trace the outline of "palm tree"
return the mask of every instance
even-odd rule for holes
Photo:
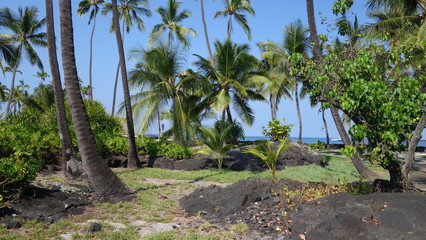
[[[9,64],[10,65],[15,55],[16,47],[9,41],[0,36],[0,68],[4,74],[5,63],[4,65],[3,59],[7,64]],[[0,29],[5,25],[7,21],[6,14],[2,11],[0,11]]]
[[[205,19],[204,2],[204,0],[200,0],[201,20],[202,19],[203,26],[205,38],[207,48],[210,58],[211,61],[213,61],[213,55],[210,45],[210,42],[207,29],[207,25]],[[213,62],[211,63],[214,64]]]
[[[370,16],[377,19],[377,22],[368,26],[369,31],[368,36],[372,38],[377,38],[383,40],[390,40],[392,44],[398,39],[406,40],[407,35],[417,35],[418,40],[426,39],[426,35],[423,31],[419,31],[421,27],[426,28],[425,20],[426,14],[426,3],[421,0],[369,0],[367,3],[368,8],[367,10],[370,14]]]
[[[46,8],[46,19],[47,37],[49,58],[52,80],[57,122],[60,136],[62,161],[61,162],[63,174],[67,177],[78,177],[84,174],[78,166],[81,166],[81,162],[75,157],[75,150],[73,146],[70,132],[68,126],[66,116],[63,92],[57,55],[57,51],[55,39],[56,37],[54,26],[53,5],[52,0],[45,0]],[[72,166],[76,166],[75,168],[67,167],[72,161]]]
[[[221,11],[217,11],[214,16],[214,18],[223,17],[228,17],[228,19],[227,38],[230,39],[233,27],[232,26],[232,18],[234,17],[235,20],[241,25],[247,36],[250,41],[251,39],[251,30],[247,22],[246,16],[245,15],[240,13],[241,12],[246,12],[252,15],[252,16],[256,15],[254,10],[251,6],[251,1],[249,0],[224,0],[225,8],[225,10]]]
[[[121,201],[134,197],[134,192],[125,184],[117,176],[106,164],[102,158],[99,152],[95,141],[93,135],[84,106],[83,100],[80,91],[77,70],[75,60],[71,4],[71,0],[60,0],[60,16],[61,36],[62,62],[67,90],[68,101],[71,109],[71,114],[79,148],[83,164],[84,171],[87,176],[89,187],[94,193],[94,198],[103,201],[110,201],[114,202]]]
[[[135,115],[140,117],[144,113],[142,118],[140,118],[141,128],[142,133],[146,132],[148,129],[167,107],[172,106],[168,118],[172,120],[175,140],[182,140],[183,136],[183,131],[179,131],[182,126],[189,127],[189,120],[188,115],[192,100],[190,100],[188,95],[198,97],[203,96],[203,88],[202,79],[197,77],[193,78],[184,75],[182,69],[184,65],[184,57],[182,54],[183,49],[178,46],[170,48],[168,44],[159,42],[154,48],[148,50],[140,49],[135,49],[131,50],[131,57],[138,59],[137,68],[130,72],[130,80],[132,87],[142,90],[133,96]],[[192,110],[200,113],[202,110]]]
[[[292,99],[290,92],[293,87],[292,84],[291,78],[285,75],[286,62],[288,55],[286,51],[276,43],[269,41],[257,44],[261,50],[261,55],[262,59],[260,63],[259,69],[266,78],[266,81],[260,82],[261,85],[265,85],[261,94],[265,94],[269,95],[269,101],[271,112],[271,116],[272,120],[277,120],[277,115],[278,105],[281,99],[281,98],[285,98]]]
[[[308,48],[309,50],[310,39],[308,35],[308,29],[304,27],[300,19],[297,20],[297,21],[285,27],[284,42],[284,48],[288,51],[289,55],[296,54],[301,54],[307,57]],[[297,112],[299,121],[299,141],[303,140],[302,139],[302,119],[300,110],[299,97],[299,81],[302,79],[294,79],[294,93],[296,105]]]
[[[249,148],[244,152],[249,153],[250,153],[262,159],[271,171],[273,180],[276,180],[276,167],[277,161],[279,157],[284,150],[292,145],[287,143],[286,141],[281,141],[278,147],[274,148],[273,143],[273,142],[268,140],[265,144],[256,145],[256,146]]]
[[[134,169],[140,167],[140,162],[137,153],[135,136],[133,118],[130,96],[129,85],[127,77],[127,70],[125,57],[123,43],[121,36],[119,22],[119,14],[116,0],[112,0],[113,25],[115,29],[115,31],[119,55],[122,80],[125,101],[126,115],[127,128],[128,136],[128,167]]]
[[[47,46],[46,37],[46,33],[42,32],[41,31],[45,23],[45,19],[39,20],[37,19],[38,15],[38,10],[34,7],[22,9],[20,6],[18,9],[18,17],[8,8],[4,8],[0,10],[4,15],[5,21],[3,26],[12,32],[11,34],[2,34],[2,39],[8,42],[17,44],[16,54],[14,60],[11,65],[13,69],[10,90],[9,98],[6,110],[6,117],[11,110],[11,105],[13,100],[15,80],[17,70],[22,60],[22,57],[25,56],[33,66],[37,64],[40,69],[43,69],[42,62],[34,48],[34,46],[45,47]]]
[[[103,1],[105,0],[82,0],[79,4],[78,10],[77,11],[78,15],[83,16],[90,12],[90,15],[88,23],[89,25],[93,19],[93,25],[90,37],[89,69],[89,99],[93,100],[93,94],[92,73],[92,65],[93,53],[92,55],[93,47],[93,38],[95,30],[96,24],[96,17],[99,10],[99,5],[105,2]]]
[[[150,17],[152,12],[148,9],[149,5],[149,0],[120,0],[120,4],[118,8],[119,13],[122,20],[122,25],[121,29],[123,29],[122,36],[122,40],[124,45],[124,40],[125,34],[124,30],[125,28],[127,33],[130,32],[131,26],[132,28],[135,20],[137,27],[140,31],[145,30],[145,26],[143,21],[140,15],[144,15]],[[115,80],[113,94],[112,110],[111,114],[113,117],[115,113],[116,95],[117,88],[118,82],[118,78],[120,67],[120,63],[118,63]],[[112,5],[109,3],[104,3],[104,7],[102,10],[102,14],[105,15],[112,11]],[[111,24],[111,30],[114,31],[113,26],[115,25]]]
[[[13,113],[15,113],[20,110],[24,102],[29,98],[29,94],[28,91],[30,87],[29,85],[25,84],[26,83],[22,80],[19,80],[19,85],[16,86],[15,92],[12,104],[11,109],[13,108]]]
[[[189,46],[189,35],[195,37],[197,36],[196,31],[191,28],[187,28],[180,25],[182,21],[192,16],[191,12],[187,10],[183,10],[182,12],[179,12],[179,8],[182,2],[176,2],[176,0],[168,0],[167,8],[161,7],[156,10],[160,15],[162,20],[162,23],[155,25],[150,35],[149,45],[151,45],[156,41],[157,41],[164,31],[169,30],[168,36],[169,46],[171,46],[173,41],[173,35],[176,35],[176,38],[188,48]]]
[[[310,34],[313,47],[312,46],[313,50],[314,59],[318,61],[322,61],[322,56],[320,47],[320,43],[317,31],[315,18],[314,1],[315,0],[306,0],[307,9],[307,13],[309,29]]]
[[[41,83],[46,80],[46,78],[50,77],[48,73],[43,70],[39,72],[38,72],[34,75],[33,76],[40,78],[40,83]]]
[[[205,146],[204,148],[200,149],[197,153],[206,155],[212,157],[220,170],[222,168],[223,160],[227,152],[232,148],[232,144],[226,144],[225,140],[231,129],[233,125],[229,125],[223,132],[219,132],[214,129],[210,129],[203,127],[200,128],[203,134],[202,142]]]
[[[216,51],[214,57],[214,65],[208,60],[198,55],[198,60],[194,63],[213,84],[213,91],[209,94],[210,106],[217,112],[222,112],[222,121],[225,122],[225,115],[227,115],[228,122],[232,125],[233,119],[231,114],[230,105],[232,104],[238,115],[246,125],[251,126],[254,120],[254,116],[253,111],[248,104],[248,100],[265,100],[262,96],[254,90],[255,85],[251,83],[261,81],[256,79],[264,78],[254,72],[258,64],[258,60],[248,53],[250,47],[246,44],[240,45],[233,43],[228,39],[223,43],[216,41],[215,45]]]

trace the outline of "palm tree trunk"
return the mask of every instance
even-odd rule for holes
[[[113,96],[112,109],[111,115],[114,116],[115,112],[116,96],[118,83],[118,79],[120,68],[120,60],[117,65],[115,80],[113,92]],[[123,18],[122,25],[122,30],[123,28],[122,36],[123,44],[124,46],[124,41],[125,31],[124,33],[125,22]]]
[[[93,93],[92,74],[92,68],[93,50],[93,40],[96,24],[96,19],[97,11],[95,6],[94,10],[93,25],[91,34],[90,39],[90,43],[89,66],[89,99],[92,100],[93,100]]]
[[[313,51],[314,57],[317,61],[322,60],[321,50],[320,48],[318,35],[316,26],[315,15],[314,4],[313,0],[306,0],[307,10],[308,24],[312,42],[313,42]]]
[[[323,124],[324,124],[324,128],[326,136],[326,148],[329,149],[330,147],[330,140],[328,128],[327,122],[325,116],[325,110],[327,110],[323,108],[323,103],[321,103],[321,109]]]
[[[365,165],[362,160],[359,156],[357,152],[352,155],[351,159],[355,167],[362,177],[372,179],[379,178],[379,176],[367,167]],[[351,141],[348,135],[340,118],[340,116],[338,112],[338,109],[334,107],[331,107],[331,113],[337,129],[341,138],[345,145],[350,146],[352,145]]]
[[[8,103],[6,109],[6,117],[9,115],[12,109],[12,104],[14,92],[16,75],[18,66],[19,64],[19,60],[21,55],[22,47],[23,47],[21,43],[18,48],[17,54],[16,61],[15,65],[13,69],[11,82],[9,98],[8,99]]]
[[[208,51],[210,58],[210,60],[213,67],[214,64],[214,60],[210,44],[209,39],[207,28],[207,25],[205,19],[204,5],[204,1],[202,0],[200,0],[200,4],[202,20],[204,31],[205,38]]]
[[[157,116],[158,129],[159,133],[159,138],[161,137],[163,133],[162,131],[161,120],[161,116],[160,116],[161,114],[159,109],[158,107]]]
[[[230,39],[232,30],[232,15],[229,16],[228,24],[227,35],[227,39],[231,40]]]
[[[95,200],[115,202],[129,200],[135,196],[134,192],[125,184],[117,176],[106,164],[99,152],[88,120],[80,90],[75,59],[72,18],[71,0],[60,0],[60,18],[62,61],[65,82],[67,89],[68,100],[71,110],[71,114],[85,173],[87,174],[89,188],[93,191]]]
[[[295,89],[295,95],[296,107],[298,116],[299,124],[299,138],[298,136],[299,141],[302,141],[302,120],[300,108],[298,92],[298,84],[296,80]]]
[[[61,144],[62,166],[63,175],[69,178],[74,178],[81,177],[83,174],[81,167],[81,162],[76,159],[66,118],[64,99],[62,91],[62,83],[61,83],[59,67],[57,59],[54,24],[53,9],[52,0],[45,0],[46,8],[46,20],[47,36],[49,59],[50,66],[53,85],[55,106],[56,108],[56,115]],[[67,167],[68,163],[70,167]]]
[[[276,98],[276,94],[271,94],[270,97],[270,104],[271,114],[272,120],[276,120],[277,118],[277,109]]]
[[[402,186],[405,188],[409,188],[411,187],[411,183],[409,179],[409,171],[410,173],[412,163],[414,162],[415,154],[416,147],[421,137],[422,132],[425,127],[426,123],[426,116],[425,111],[424,111],[417,125],[413,135],[410,140],[408,145],[407,154],[405,158],[405,160],[401,170],[402,170]]]
[[[233,127],[232,126],[230,133],[231,131],[231,142],[233,145],[237,145],[238,144],[238,140],[235,132],[235,128]],[[226,109],[227,116],[228,120],[228,122],[231,126],[233,123],[233,119],[231,113],[229,105]]]
[[[122,80],[124,94],[126,114],[126,118],[128,134],[128,146],[129,150],[128,155],[128,167],[134,169],[138,168],[141,164],[138,157],[137,152],[135,139],[135,135],[131,102],[130,96],[129,85],[127,77],[126,61],[124,52],[123,41],[120,34],[121,34],[119,23],[119,13],[117,7],[117,0],[112,0],[113,23],[115,27],[115,31],[118,49],[120,60],[120,64]],[[123,31],[124,34],[124,28]]]

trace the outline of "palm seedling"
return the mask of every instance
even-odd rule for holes
[[[212,157],[220,170],[222,167],[223,160],[226,154],[231,148],[233,144],[226,144],[226,138],[230,131],[233,125],[228,125],[223,132],[218,132],[214,129],[204,128],[206,127],[199,127],[203,134],[203,137],[201,141],[204,145],[204,148],[200,149],[197,153],[206,155]]]
[[[277,148],[274,148],[273,143],[272,141],[267,141],[266,144],[261,144],[250,148],[245,151],[246,153],[250,153],[262,159],[271,171],[273,180],[276,180],[276,167],[278,158],[283,151],[291,145],[286,142],[288,141],[281,141]]]

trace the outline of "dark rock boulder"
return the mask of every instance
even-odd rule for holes
[[[112,168],[125,167],[127,167],[127,156],[119,155],[113,155],[115,156],[110,155],[105,158],[105,160],[108,166]]]
[[[274,183],[269,180],[253,178],[250,178],[246,180],[241,180],[225,188],[214,185],[207,187],[202,187],[195,190],[190,194],[181,198],[180,201],[180,205],[190,216],[200,214],[207,219],[211,219],[233,214],[241,211],[251,204],[258,201],[263,201],[271,198],[270,191],[275,187]]]
[[[194,171],[198,170],[214,168],[216,166],[215,162],[211,158],[204,155],[200,156],[194,156],[193,158],[178,160],[174,162],[175,169],[178,170]]]
[[[50,188],[40,187],[32,185],[24,189],[19,199],[10,206],[9,206],[7,210],[0,211],[0,220],[4,222],[11,221],[9,220],[15,218],[24,219],[33,219],[50,223],[57,221],[70,215],[82,214],[84,211],[82,207],[90,204],[87,187],[84,186],[74,185],[66,187],[61,185],[55,186],[53,183]],[[80,189],[80,191],[75,189]]]
[[[100,224],[96,222],[92,223],[89,227],[85,232],[85,233],[89,233],[100,232],[102,228]]]
[[[297,211],[292,216],[293,221],[288,225],[292,235],[296,240],[300,234],[306,235],[306,239],[423,239],[426,234],[426,196],[417,194],[407,193],[378,193],[367,195],[356,196],[345,193],[339,193],[308,203],[299,206]]]
[[[168,157],[161,157],[157,158],[150,158],[148,162],[148,167],[149,167],[174,170],[175,168],[174,160]]]
[[[283,151],[278,160],[282,164],[285,166],[298,166],[314,164],[324,166],[325,164],[322,157],[317,152],[313,150],[306,144],[301,142],[295,141],[291,141],[292,146],[288,147],[287,149]]]

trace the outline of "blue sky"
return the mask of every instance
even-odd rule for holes
[[[306,1],[298,0],[252,0],[252,5],[257,15],[246,17],[252,30],[252,38],[250,42],[238,24],[234,24],[234,32],[231,37],[233,41],[240,43],[248,43],[251,47],[251,52],[254,56],[259,57],[259,52],[256,46],[258,42],[269,40],[281,42],[283,38],[283,27],[300,18],[307,28]],[[111,15],[107,16],[98,15],[94,39],[93,60],[93,74],[94,98],[102,102],[110,113],[111,108],[113,85],[118,58],[115,35],[109,32],[109,27],[111,20]],[[92,25],[88,25],[88,16],[80,17],[76,13],[80,0],[72,0],[75,45],[78,75],[88,85],[89,41]],[[182,0],[181,9],[186,9],[192,11],[192,17],[181,24],[194,29],[198,32],[198,38],[192,39],[190,48],[187,53],[187,60],[188,68],[193,68],[192,63],[195,59],[191,54],[198,54],[207,58],[208,54],[206,48],[199,7],[199,2],[194,0]],[[161,22],[159,16],[154,10],[161,6],[166,6],[166,0],[151,0],[151,10],[154,15],[150,18],[144,18],[146,30],[142,32],[134,28],[125,37],[125,50],[138,47],[147,48],[148,37],[154,25]],[[303,137],[325,137],[321,115],[317,108],[311,108],[308,98],[300,101],[303,124]],[[226,36],[227,19],[213,19],[214,12],[224,8],[223,1],[217,0],[205,0],[205,12],[211,44],[216,40],[224,40]],[[332,24],[336,18],[331,12],[333,0],[317,0],[315,6],[316,20],[319,33],[328,34],[334,38],[335,34],[328,25]],[[246,136],[261,136],[262,126],[266,126],[271,117],[268,103],[250,102],[254,110],[256,117],[255,123],[250,127],[245,127]],[[278,119],[286,118],[286,123],[294,125],[291,136],[298,136],[298,120],[294,101],[284,100],[279,104]],[[2,0],[0,7],[8,7],[17,12],[18,6],[35,6],[40,10],[39,14],[40,18],[45,16],[44,0]],[[17,80],[23,79],[28,85],[35,86],[39,85],[39,79],[33,76],[40,70],[36,67],[32,67],[25,60],[20,67],[22,74],[18,74]],[[352,12],[357,14],[361,24],[371,20],[365,17],[365,0],[357,0],[352,8]],[[328,110],[326,114],[331,138],[339,137]],[[46,72],[50,72],[47,55],[47,49],[37,49],[45,67]],[[59,39],[59,14],[57,1],[53,1],[55,6],[55,21],[57,37]],[[8,86],[10,82],[11,75],[6,73],[5,77],[0,77],[0,82]],[[122,100],[122,91],[120,82],[118,92],[118,100]],[[134,62],[128,60],[128,70],[133,68]],[[327,17],[325,23],[321,23],[322,17]],[[154,134],[157,128],[149,131]],[[60,52],[59,40],[57,44]],[[212,124],[210,120],[206,125]]]

